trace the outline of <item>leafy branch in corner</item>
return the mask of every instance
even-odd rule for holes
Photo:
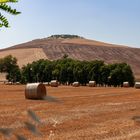
[[[20,11],[19,13],[16,9],[12,9],[11,6],[10,6],[6,3],[10,3],[8,2],[13,3],[18,2],[18,0],[0,0],[0,10],[2,10],[9,13],[9,14],[16,15],[20,14]],[[1,11],[0,13],[0,28],[4,26],[5,27],[9,27],[9,23],[7,19],[4,15],[1,14]]]

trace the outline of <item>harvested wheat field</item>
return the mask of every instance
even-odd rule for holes
[[[57,98],[60,102],[50,102],[43,100],[26,100],[24,94],[25,86],[21,85],[0,85],[0,128],[12,128],[12,134],[9,139],[12,140],[16,140],[15,134],[26,136],[25,137],[30,140],[129,140],[140,140],[140,125],[138,124],[139,118],[133,116],[140,116],[140,90],[133,88],[115,88],[83,87],[71,87],[61,86],[57,88],[51,87],[47,87],[47,94]],[[34,124],[40,132],[41,136],[36,136],[29,131],[25,126],[28,122]],[[41,123],[37,123],[26,113],[29,109],[35,112],[40,119]],[[0,140],[5,140],[3,135],[0,133]],[[137,123],[133,121],[137,118]]]

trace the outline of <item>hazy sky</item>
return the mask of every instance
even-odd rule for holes
[[[117,44],[122,44],[134,47],[140,47],[140,0],[19,0],[18,4],[12,4],[12,7],[16,8],[23,13],[18,16],[13,16],[6,13],[5,15],[9,20],[11,27],[7,29],[3,28],[0,32],[0,48],[3,48],[35,39],[39,38],[43,38],[53,34],[74,34],[82,36],[86,38]]]

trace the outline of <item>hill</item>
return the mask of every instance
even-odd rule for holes
[[[136,48],[133,48],[126,46],[111,44],[93,40],[85,39],[85,38],[74,35],[54,35],[47,38],[41,39],[32,40],[32,41],[21,44],[14,46],[1,50],[0,51],[0,57],[3,57],[9,54],[13,55],[14,56],[18,59],[18,63],[20,67],[27,64],[32,62],[43,58],[44,59],[54,60],[62,58],[66,53],[70,58],[81,60],[92,60],[99,59],[104,61],[107,63],[121,62],[125,62],[131,65],[132,68],[136,77],[140,77],[140,49]]]

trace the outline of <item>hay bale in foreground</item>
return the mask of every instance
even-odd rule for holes
[[[73,87],[79,87],[80,86],[79,82],[74,82],[73,85]]]
[[[89,82],[88,86],[91,87],[95,87],[96,85],[96,81],[89,81]]]
[[[46,95],[46,89],[44,84],[40,83],[30,83],[32,84],[27,84],[25,90],[25,98],[28,99],[43,99]]]
[[[52,80],[50,83],[51,87],[58,87],[58,81],[56,80]]]
[[[123,87],[130,87],[129,82],[123,82]]]
[[[135,88],[136,88],[140,89],[140,82],[135,82]]]

